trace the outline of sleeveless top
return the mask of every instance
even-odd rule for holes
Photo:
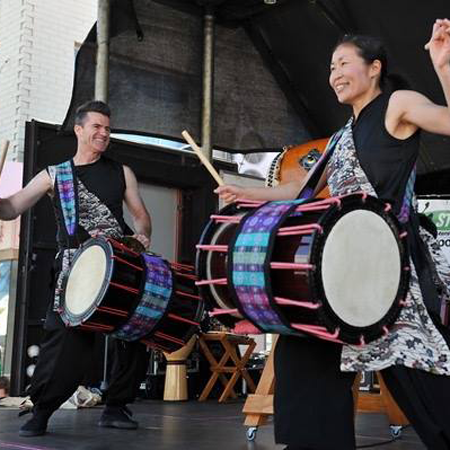
[[[49,166],[47,170],[53,182],[54,190],[53,203],[57,225],[57,241],[60,249],[69,248],[75,248],[91,236],[94,231],[99,235],[104,235],[110,237],[119,237],[130,231],[123,218],[123,202],[126,185],[122,165],[103,156],[99,160],[90,164],[75,166],[71,160],[55,166]],[[73,231],[67,228],[65,213],[67,208],[73,208]]]
[[[392,204],[394,214],[398,215],[403,204],[404,194],[410,177],[415,178],[415,165],[419,154],[420,132],[418,131],[408,138],[403,140],[397,139],[390,135],[385,127],[385,115],[389,100],[389,95],[381,94],[365,107],[361,112],[357,120],[353,125],[352,132],[358,159],[363,169],[380,198]]]
[[[59,310],[61,289],[63,279],[70,267],[71,260],[77,248],[85,241],[91,237],[105,237],[120,238],[132,232],[123,219],[123,203],[126,186],[122,165],[103,156],[99,160],[90,164],[75,166],[72,160],[53,166],[48,166],[47,171],[53,183],[54,191],[52,198],[57,226],[57,239],[59,250],[56,256],[55,269],[57,273],[53,306],[47,314],[46,328],[50,329],[64,326],[60,318],[55,312]]]
[[[418,153],[418,133],[403,141],[390,136],[383,124],[389,96],[381,95],[364,108],[356,123],[351,118],[343,129],[327,167],[328,185],[333,196],[342,195],[363,191],[370,195],[388,200],[393,204],[393,208],[400,220],[408,223],[410,216],[414,215],[411,183],[414,179],[415,163]],[[403,307],[397,320],[387,335],[365,346],[344,345],[341,360],[341,371],[378,371],[393,365],[401,365],[437,374],[450,375],[450,350],[444,339],[435,326],[425,305],[415,263],[411,257],[411,278],[405,306]],[[433,261],[440,283],[448,286],[450,269],[448,262],[439,253],[439,248],[429,233],[420,229],[421,235],[432,248]]]

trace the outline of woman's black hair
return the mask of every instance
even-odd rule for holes
[[[393,91],[403,89],[409,89],[411,84],[402,76],[398,74],[388,72],[388,61],[387,52],[381,39],[372,36],[362,35],[357,35],[345,34],[338,42],[335,46],[334,50],[341,45],[347,44],[355,46],[360,56],[365,60],[367,64],[371,64],[374,60],[379,60],[381,64],[381,70],[379,83],[382,90]]]

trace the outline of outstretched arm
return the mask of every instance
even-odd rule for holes
[[[46,193],[50,192],[53,188],[51,179],[47,172],[43,170],[36,175],[24,188],[11,196],[0,200],[0,220],[13,220],[23,213],[25,211],[35,205]]]
[[[443,90],[446,102],[446,106],[438,106],[423,95],[413,91],[397,91],[392,94],[389,108],[393,111],[400,121],[425,130],[431,132],[446,135],[450,135],[450,19],[437,19],[434,25],[430,41],[426,44],[425,49],[429,51],[434,68]]]
[[[215,189],[215,192],[227,203],[231,203],[239,199],[244,199],[264,201],[289,200],[296,198],[303,184],[304,180],[294,180],[290,182],[273,187],[243,187],[232,185],[221,186]]]
[[[147,248],[149,247],[150,243],[152,229],[151,224],[151,219],[149,214],[139,193],[138,184],[135,175],[129,167],[124,166],[124,173],[126,185],[124,200],[127,207],[132,217],[134,226],[136,233],[135,237]]]

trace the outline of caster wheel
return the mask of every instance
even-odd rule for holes
[[[256,439],[257,427],[250,427],[247,429],[246,436],[248,441],[253,441]]]
[[[401,437],[403,427],[402,426],[390,425],[390,430],[391,434],[394,439],[397,439]]]

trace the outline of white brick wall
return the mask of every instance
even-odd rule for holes
[[[64,117],[71,97],[76,43],[82,42],[95,21],[97,13],[97,0],[0,0],[0,138],[11,139],[11,145],[8,159],[19,161],[23,160],[24,129],[25,121],[33,119],[54,123],[61,123]]]

